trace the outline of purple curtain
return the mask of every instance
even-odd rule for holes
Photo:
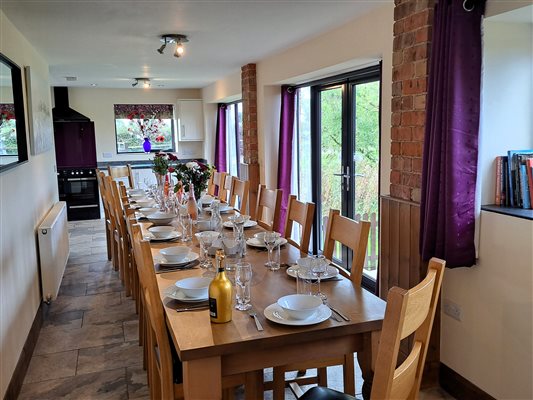
[[[481,23],[485,0],[467,1],[467,6],[473,6],[473,10],[467,12],[463,7],[463,0],[440,0],[435,8],[428,91],[422,178],[420,236],[420,251],[425,261],[435,256],[446,260],[448,268],[471,266],[475,263],[474,229],[475,221],[475,191],[477,172],[482,48]]]
[[[285,229],[285,225],[286,212],[288,204],[288,198],[291,192],[292,159],[294,128],[295,104],[295,89],[284,85],[281,89],[281,101],[280,124],[279,140],[278,161],[278,188],[283,190],[282,195],[280,218],[280,233],[283,234]]]
[[[215,149],[214,166],[218,172],[227,172],[226,151],[226,104],[218,104],[216,131]]]

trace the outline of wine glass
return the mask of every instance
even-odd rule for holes
[[[268,251],[268,262],[264,265],[269,266],[270,270],[276,270],[280,268],[279,263],[275,262],[272,258],[272,252],[275,246],[277,241],[281,235],[277,232],[264,232],[263,239],[265,245]]]
[[[200,243],[201,249],[201,262],[200,267],[207,270],[211,268],[212,264],[208,254],[208,250],[212,245],[214,241],[218,238],[218,232],[208,231],[200,232],[195,234]]]
[[[321,277],[326,273],[328,264],[325,257],[323,255],[319,255],[314,257],[311,264],[311,270],[313,274],[317,276],[318,292],[316,296],[320,297],[323,301],[327,300],[327,296],[321,292]]]
[[[236,297],[237,303],[234,307],[238,310],[245,311],[251,309],[252,305],[250,304],[251,296],[251,290],[252,268],[249,263],[238,263],[236,266],[235,277],[235,281],[237,289],[236,293]]]

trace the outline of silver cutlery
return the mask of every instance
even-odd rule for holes
[[[336,313],[332,312],[330,318],[338,322],[342,322],[343,321]]]
[[[339,315],[342,319],[346,321],[350,321],[350,318],[348,317],[337,309],[330,305],[327,306],[335,313]]]
[[[177,308],[176,311],[177,312],[193,311],[200,310],[205,310],[209,309],[209,305],[203,304],[202,305],[192,306],[187,307],[183,308]]]
[[[262,331],[264,330],[257,316],[257,314],[255,311],[251,310],[247,312],[250,316],[250,317],[254,318],[255,323],[258,331]]]

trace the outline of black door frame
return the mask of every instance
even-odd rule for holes
[[[310,86],[311,92],[310,104],[311,108],[311,150],[312,186],[313,200],[317,206],[315,213],[315,220],[313,225],[312,238],[314,252],[317,253],[319,248],[319,231],[321,223],[321,204],[320,200],[321,192],[321,160],[320,155],[321,149],[320,124],[320,92],[339,86],[343,87],[342,106],[343,113],[342,134],[342,167],[348,166],[350,170],[350,176],[348,190],[343,190],[342,199],[342,215],[354,216],[354,202],[349,199],[355,188],[353,151],[356,139],[354,134],[356,117],[353,106],[354,96],[354,87],[359,84],[375,81],[380,81],[379,112],[379,153],[381,158],[381,132],[382,68],[381,61],[379,64],[356,71],[308,83],[297,87]],[[362,286],[372,292],[377,294],[377,284],[379,277],[374,281],[363,274]],[[343,246],[343,257],[347,262],[347,266],[351,265],[352,256],[350,251]],[[380,182],[378,182],[378,199],[380,195]],[[380,161],[378,175],[380,178],[381,165]],[[378,201],[378,216],[380,211]]]

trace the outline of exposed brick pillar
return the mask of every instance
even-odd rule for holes
[[[247,64],[241,68],[241,85],[243,105],[243,122],[244,162],[248,164],[248,177],[250,184],[250,190],[249,203],[250,215],[254,218],[258,187],[260,180],[258,158],[258,142],[257,119],[257,93],[256,64]]]
[[[391,156],[390,196],[396,198],[420,202],[420,190],[422,167],[422,159],[428,74],[428,61],[433,20],[433,0],[395,0],[394,20],[392,105]]]

